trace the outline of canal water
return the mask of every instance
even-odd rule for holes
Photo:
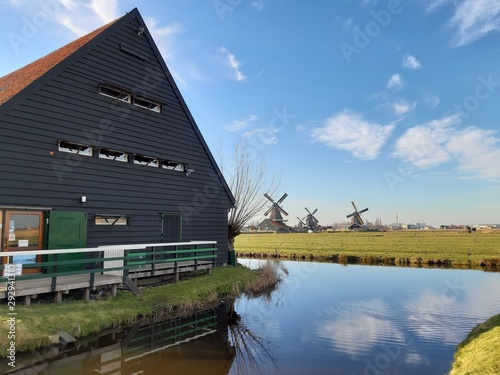
[[[442,375],[450,370],[456,347],[477,324],[500,312],[500,273],[465,270],[427,269],[329,264],[304,262],[280,262],[283,281],[275,291],[257,298],[241,297],[232,303],[224,303],[218,308],[189,317],[167,321],[147,321],[120,331],[110,331],[93,340],[81,341],[78,347],[48,350],[19,357],[19,365],[13,373],[40,374],[189,374],[350,374],[373,375],[389,374]],[[256,268],[262,261],[242,259],[240,263]]]

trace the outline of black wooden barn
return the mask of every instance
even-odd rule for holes
[[[218,241],[218,265],[228,262],[227,231],[227,212],[234,204],[234,199],[138,10],[134,9],[122,17],[0,79],[0,205],[1,251],[91,247],[104,245],[188,241]]]

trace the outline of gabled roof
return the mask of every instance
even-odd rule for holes
[[[97,37],[105,31],[109,29],[120,21],[126,22],[133,18],[137,19],[140,24],[144,26],[144,32],[153,50],[177,97],[208,157],[229,199],[231,205],[235,205],[235,199],[198,127],[178,88],[155,43],[144,21],[137,8],[134,8],[131,12],[107,24],[55,51],[5,76],[0,78],[0,111],[8,112],[10,109],[5,104],[15,97],[22,96],[22,92],[33,90],[42,77],[50,74],[57,65],[69,64],[72,57],[78,58],[78,53],[84,53],[90,42],[98,43]]]
[[[69,56],[98,35],[116,21],[111,22],[82,37],[35,61],[7,75],[0,78],[0,104],[1,106],[33,82],[42,76],[55,66],[66,59]]]
[[[269,223],[276,228],[285,229],[290,229],[290,227],[283,223],[279,222],[269,219],[264,219],[259,225],[259,227],[263,225],[267,222],[268,223]]]

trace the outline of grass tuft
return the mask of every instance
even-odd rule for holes
[[[450,375],[495,375],[500,374],[500,313],[475,327],[467,337],[458,347],[455,356],[455,360]]]

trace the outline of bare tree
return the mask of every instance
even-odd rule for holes
[[[240,139],[234,145],[231,165],[224,168],[221,151],[219,152],[221,169],[235,198],[235,206],[230,210],[228,218],[228,241],[230,250],[234,249],[234,243],[235,237],[239,235],[242,229],[247,223],[250,220],[263,210],[267,202],[263,194],[267,193],[272,195],[277,189],[279,185],[279,179],[273,176],[269,176],[269,172],[261,155],[256,150],[250,149],[247,143]]]

